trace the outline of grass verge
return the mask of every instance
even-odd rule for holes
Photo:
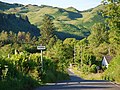
[[[73,67],[72,69],[75,74],[86,80],[104,80],[102,78],[103,74],[101,73],[87,73],[89,72],[83,73],[80,69],[79,71],[77,67]]]

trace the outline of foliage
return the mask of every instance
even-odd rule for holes
[[[78,76],[79,76],[84,79],[87,80],[102,80],[102,73],[86,73],[88,74],[81,72],[83,71],[79,70],[75,67],[74,69],[73,67],[74,73]]]
[[[66,38],[63,43],[64,44],[69,45],[73,48],[76,43],[76,39],[74,38]]]
[[[62,68],[62,71],[59,65],[58,67],[58,64],[56,62],[49,59],[44,58],[44,72],[42,77],[42,81],[45,82],[54,82],[66,79],[70,78],[69,77],[66,71],[65,70],[64,72],[65,68]]]
[[[43,20],[40,33],[41,35],[42,44],[45,45],[47,45],[49,42],[50,38],[53,38],[54,37],[54,33],[55,29],[54,25],[52,21],[48,15],[45,15]]]
[[[13,6],[10,4],[0,2],[0,8],[2,5],[5,7],[4,12],[6,13],[1,12],[0,15],[0,29],[0,69],[0,86],[3,90],[5,89],[4,84],[9,88],[17,90],[23,90],[30,89],[40,83],[54,82],[66,79],[68,79],[68,75],[66,71],[70,63],[75,64],[73,65],[78,65],[80,70],[85,74],[92,73],[96,73],[96,67],[101,66],[100,64],[102,56],[106,55],[110,55],[115,57],[109,66],[105,73],[104,79],[120,82],[119,72],[120,72],[119,66],[119,62],[120,56],[119,58],[120,50],[119,52],[120,44],[120,32],[119,23],[120,9],[119,0],[116,3],[116,0],[108,0],[108,3],[104,3],[104,5],[101,5],[95,8],[84,11],[81,12],[73,8],[64,9],[50,6],[46,6],[26,5],[27,6],[21,5],[15,5],[14,8],[9,8]],[[39,45],[40,43],[46,46],[47,49],[43,52],[44,57],[43,60],[44,61],[43,68],[43,72],[41,69],[41,64],[39,52],[41,52],[36,49],[36,45]],[[41,36],[39,36],[39,31],[37,27],[41,28],[40,32]],[[8,14],[10,13],[16,13],[14,14]],[[35,25],[31,25],[31,23],[34,24]],[[0,9],[3,10],[3,7]],[[33,36],[36,35],[37,37]],[[13,86],[14,88],[10,87]]]
[[[9,32],[11,30],[13,31],[11,32],[18,33],[19,31],[22,32],[30,32],[32,36],[39,36],[40,34],[39,33],[39,29],[35,26],[30,23],[27,16],[20,15],[10,14],[0,13],[0,28],[1,26],[0,31],[1,33],[3,30]]]
[[[57,41],[53,47],[54,48],[51,48],[50,52],[48,52],[50,58],[52,58],[57,64],[58,62],[58,66],[59,64],[61,68],[63,66],[64,68],[68,67],[68,65],[71,60],[71,58],[73,58],[72,54],[73,56],[73,52],[70,52],[74,50],[71,48],[71,46],[63,44],[64,43],[60,40],[57,40]],[[69,53],[69,54],[68,55],[68,53]],[[63,69],[61,69],[61,70],[62,70]]]
[[[96,47],[97,45],[98,47],[101,43],[108,42],[107,39],[108,41],[108,32],[107,28],[104,24],[98,23],[99,24],[95,24],[93,25],[91,34],[88,39],[90,43],[91,44]]]
[[[97,67],[94,63],[90,68],[90,72],[95,73],[97,72],[97,68],[96,70]]]
[[[117,56],[113,59],[109,65],[108,69],[105,71],[104,75],[104,79],[113,81],[118,82],[120,83],[120,67],[119,69],[120,63],[120,56],[119,55]]]
[[[90,73],[89,72],[89,66],[84,64],[81,69],[82,72],[86,74]]]
[[[31,77],[24,74],[20,71],[19,71],[14,63],[9,61],[9,59],[5,58],[7,59],[1,58],[0,59],[0,86],[2,90],[22,90],[26,89],[27,90],[31,89],[37,85],[38,85],[38,82],[36,81]]]
[[[0,63],[0,81],[1,85],[5,83],[6,81],[6,88],[3,86],[1,86],[2,90],[6,90],[7,87],[9,87],[9,90],[22,90],[26,89],[26,90],[34,88],[34,87],[40,83],[45,82],[43,83],[51,82],[55,82],[61,80],[68,79],[69,76],[68,75],[66,72],[64,67],[63,66],[61,71],[61,69],[60,66],[61,68],[60,64],[59,64],[54,61],[49,59],[43,58],[44,62],[44,68],[42,73],[41,68],[41,66],[40,55],[36,53],[37,54],[31,54],[27,52],[19,52],[15,54],[11,54],[9,58],[2,58],[1,56]],[[11,81],[11,84],[9,84],[10,82],[8,81]],[[14,82],[17,82],[15,85]],[[15,86],[13,89],[14,84]],[[10,85],[12,86],[9,86]]]
[[[91,26],[95,23],[99,22],[103,22],[104,20],[104,18],[98,13],[99,11],[104,9],[104,7],[105,6],[101,5],[89,10],[81,11],[78,10],[73,7],[70,7],[66,9],[55,7],[44,5],[39,6],[35,5],[28,5],[14,4],[10,4],[2,2],[1,3],[1,9],[5,11],[4,12],[9,14],[12,13],[13,13],[18,16],[21,15],[21,18],[22,16],[23,20],[28,21],[26,20],[25,19],[26,14],[27,16],[28,17],[30,22],[39,28],[41,27],[44,16],[46,14],[50,16],[52,18],[56,28],[57,28],[57,31],[61,31],[60,35],[62,36],[62,40],[67,37],[67,38],[71,38],[72,37],[80,40],[82,38],[80,37],[85,37],[89,35],[90,34],[89,32],[91,28]],[[32,26],[26,27],[29,25],[26,23],[20,21],[20,27],[17,25],[16,24],[16,20],[13,21],[11,18],[10,22],[12,22],[12,23],[8,23],[10,27],[9,27],[6,29],[10,28],[10,30],[12,30],[17,27],[18,27],[18,29],[16,29],[16,32],[19,28],[21,30],[19,31],[23,31],[24,29],[24,32],[29,31],[33,36],[32,32],[33,33],[38,35],[39,34],[39,30],[35,30],[35,28],[30,27]],[[14,27],[12,29],[11,27],[14,25]],[[36,31],[38,33],[36,33],[32,31]],[[22,26],[21,28],[21,24],[22,24]],[[14,24],[13,23],[14,22],[15,22]],[[59,39],[61,39],[60,37]],[[82,27],[79,27],[80,26]],[[23,27],[23,30],[22,28]],[[85,28],[82,28],[83,27]],[[28,30],[29,29],[31,30]]]
[[[120,12],[119,14],[120,10],[120,5],[119,7],[120,1],[119,0],[117,1],[110,1],[110,5],[109,3],[106,7],[107,7],[106,13],[105,11],[105,15],[109,17],[108,19],[107,17],[106,23],[107,21],[109,28],[110,26],[110,33],[109,37],[112,38],[114,38],[109,41],[112,43],[118,43],[119,45],[119,36],[120,32],[119,31],[120,29],[119,24],[120,26],[119,22],[119,18]],[[113,35],[114,32],[114,37]],[[111,41],[112,40],[114,41]]]
[[[63,46],[59,48],[61,48],[60,51],[62,50],[62,54],[61,51],[59,54],[60,58],[58,58],[59,62],[55,62],[55,60],[48,59],[44,58],[44,70],[42,73],[41,68],[40,54],[37,53],[36,47],[34,48],[32,44],[35,42],[40,42],[36,40],[38,39],[31,39],[30,35],[29,33],[21,32],[16,36],[14,33],[10,32],[12,34],[10,34],[6,32],[7,37],[11,37],[11,38],[3,39],[5,38],[1,39],[2,46],[1,44],[0,51],[0,57],[1,55],[0,64],[0,76],[1,82],[0,80],[1,85],[5,83],[6,87],[10,87],[8,88],[11,90],[11,89],[15,90],[30,89],[34,87],[40,83],[53,82],[55,82],[61,80],[68,79],[69,77],[65,69],[66,69],[67,65],[66,67],[68,61],[64,62],[65,59],[69,59],[70,56],[68,55],[67,57],[67,55],[69,48],[69,47],[62,45]],[[49,45],[49,49],[51,49],[53,44],[55,44],[54,39],[51,38],[51,42],[49,42],[48,47]],[[3,43],[3,41],[9,41],[9,43]],[[15,38],[15,39],[11,41],[8,40],[12,38]],[[34,50],[35,54],[34,52],[32,55],[31,50]],[[3,86],[0,87],[4,89],[5,87]],[[11,80],[11,84],[8,83],[10,83],[9,80]],[[14,82],[17,82],[15,85]],[[13,86],[16,85],[14,88],[12,86]],[[65,54],[64,55],[64,56],[61,55]],[[31,52],[26,52],[29,51]],[[66,56],[65,58],[63,57]],[[27,82],[26,80],[27,78]],[[9,86],[10,84],[11,86]],[[10,43],[12,44],[9,44]]]

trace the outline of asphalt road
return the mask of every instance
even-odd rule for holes
[[[48,83],[47,85],[39,87],[40,88],[34,89],[37,90],[120,90],[120,86],[115,84],[114,83],[102,80],[85,80],[75,75],[74,74],[69,68],[68,72],[70,76],[70,80],[62,81],[63,82],[52,83]]]

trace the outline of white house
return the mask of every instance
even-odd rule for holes
[[[106,56],[104,56],[102,62],[102,66],[106,66],[108,69],[108,66],[110,62],[112,59],[112,57],[108,55]]]

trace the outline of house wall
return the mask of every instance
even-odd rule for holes
[[[108,63],[105,57],[104,57],[102,61],[102,66],[106,66],[108,69]]]

